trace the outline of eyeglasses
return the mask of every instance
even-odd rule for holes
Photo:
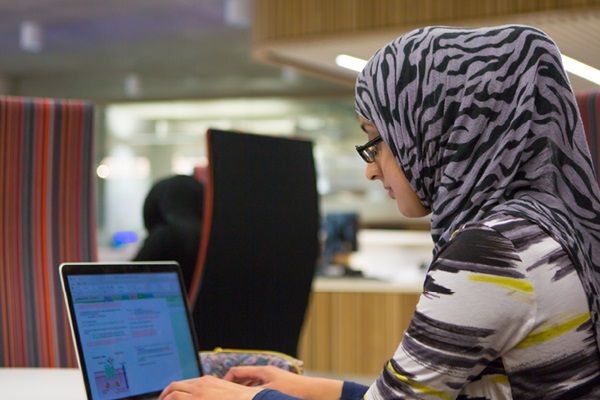
[[[355,146],[358,153],[361,157],[366,163],[373,163],[377,154],[377,149],[376,145],[383,140],[380,135],[362,145]]]

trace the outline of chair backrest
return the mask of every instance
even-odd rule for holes
[[[93,107],[86,102],[76,101],[7,97],[0,96],[0,367],[72,367],[77,365],[58,275],[58,266],[61,262],[94,260],[96,256],[95,239],[95,213],[93,185]]]
[[[597,178],[600,183],[600,107],[600,91],[593,91],[589,92],[576,93],[576,98],[583,123],[586,136],[590,150],[593,163]]]
[[[308,141],[211,130],[207,134],[209,166],[206,193],[204,227],[198,260],[198,265],[190,293],[194,308],[193,312],[200,349],[222,347],[273,350],[295,355],[307,305],[319,250],[318,240],[319,222],[318,198],[312,144]]]

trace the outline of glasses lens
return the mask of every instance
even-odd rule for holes
[[[364,148],[363,154],[363,158],[367,163],[371,163],[374,162],[376,153],[375,146],[372,146],[365,149]]]
[[[368,163],[372,163],[375,161],[375,157],[377,153],[377,145],[382,139],[380,135],[374,139],[361,146],[356,146],[356,150],[364,161]]]

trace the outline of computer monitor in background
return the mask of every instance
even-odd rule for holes
[[[358,250],[357,235],[359,224],[358,214],[353,212],[341,212],[339,213],[328,213],[323,217],[322,228],[324,239],[323,258],[322,267],[325,268],[333,264],[342,264],[335,256],[352,252]]]

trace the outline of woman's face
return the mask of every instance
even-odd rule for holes
[[[424,207],[410,185],[395,159],[391,151],[385,142],[381,141],[376,145],[376,152],[375,161],[367,164],[365,173],[368,180],[380,180],[389,196],[396,201],[399,210],[405,217],[422,217],[427,215],[431,212]],[[379,134],[374,124],[359,115],[359,120],[362,129],[368,136],[368,141],[376,138]]]

